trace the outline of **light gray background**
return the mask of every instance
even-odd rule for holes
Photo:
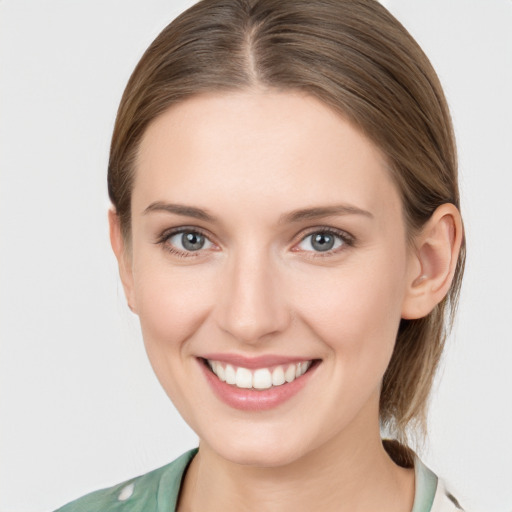
[[[0,512],[48,511],[91,490],[113,484],[166,463],[197,443],[196,437],[182,421],[158,385],[144,354],[136,318],[127,310],[108,242],[106,215],[108,204],[105,182],[108,147],[117,105],[130,73],[143,51],[161,29],[192,1],[137,0],[0,0],[0,427]],[[429,442],[422,458],[448,481],[469,511],[512,511],[512,399],[512,338],[509,325],[512,314],[512,149],[512,2],[508,0],[390,0],[385,3],[419,41],[437,69],[451,105],[459,145],[463,207],[467,230],[469,257],[458,322],[446,353],[442,375],[432,400]]]

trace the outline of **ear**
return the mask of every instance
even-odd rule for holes
[[[429,220],[415,238],[409,262],[407,289],[402,308],[402,319],[416,319],[427,316],[449,291],[453,278],[463,237],[463,229],[461,217],[457,208],[452,204],[443,204],[437,208]]]
[[[132,312],[137,313],[135,305],[134,282],[133,278],[132,261],[130,249],[127,245],[122,233],[121,228],[120,220],[115,210],[111,208],[108,213],[110,239],[112,248],[118,262],[119,271],[125,294],[127,300],[128,306]]]

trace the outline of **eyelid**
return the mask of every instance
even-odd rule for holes
[[[348,247],[354,246],[356,241],[355,237],[346,231],[336,228],[328,226],[317,226],[307,229],[305,233],[301,233],[299,240],[295,242],[291,250],[294,252],[299,252],[308,253],[310,257],[319,257],[330,256],[344,250]],[[341,239],[343,243],[340,247],[322,252],[323,251],[308,251],[297,248],[299,244],[305,240],[305,239],[314,234],[326,234],[333,235]]]
[[[354,236],[344,230],[329,226],[312,226],[298,235],[291,249],[292,252],[297,252],[308,253],[308,257],[321,257],[333,255],[355,245],[356,240]],[[212,239],[213,237],[205,229],[195,226],[185,225],[164,230],[157,238],[155,243],[163,246],[163,248],[169,252],[182,257],[194,257],[203,256],[205,252],[211,250],[211,248],[194,251],[183,251],[167,242],[173,236],[183,233],[190,232],[199,234],[205,237],[212,245],[218,249],[218,245]],[[311,251],[300,249],[297,246],[309,236],[319,233],[332,235],[338,238],[343,242],[341,247],[325,251]]]
[[[218,246],[212,239],[211,235],[201,228],[196,226],[180,226],[178,227],[170,228],[163,231],[157,238],[155,243],[162,246],[166,251],[184,258],[202,256],[207,251],[212,248],[204,249],[200,249],[196,251],[184,251],[168,243],[168,240],[172,237],[184,233],[195,233],[199,234],[208,240],[213,246]]]
[[[196,226],[187,225],[183,226],[169,228],[164,230],[158,235],[156,244],[164,241],[175,235],[186,232],[192,232],[200,234],[210,240],[211,236],[203,229]]]

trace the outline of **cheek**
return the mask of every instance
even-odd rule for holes
[[[193,390],[190,386],[189,377],[193,360],[189,357],[194,344],[189,343],[210,312],[212,301],[212,292],[215,288],[212,279],[198,271],[194,272],[186,271],[153,261],[152,264],[139,265],[140,271],[134,273],[137,310],[140,321],[145,348],[152,367],[163,388],[186,421],[191,425],[195,424],[192,405],[197,399],[190,398]]]
[[[387,366],[393,349],[400,320],[404,289],[404,262],[401,255],[387,256],[368,258],[366,263],[360,261],[356,264],[337,269],[329,269],[325,272],[315,271],[314,279],[304,276],[304,281],[295,283],[294,294],[297,300],[296,305],[304,322],[330,347],[333,357],[341,359],[344,365],[358,367],[377,367],[383,372]]]
[[[135,289],[137,308],[145,343],[148,348],[163,349],[180,349],[183,342],[193,334],[208,314],[212,299],[212,294],[215,287],[213,276],[204,275],[204,271],[199,270],[192,272],[188,269],[172,267],[161,262],[141,263],[135,273]]]

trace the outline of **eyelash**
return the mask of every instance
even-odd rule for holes
[[[332,256],[347,249],[349,247],[353,247],[355,244],[355,238],[347,232],[331,227],[317,227],[309,229],[307,233],[303,235],[298,243],[294,245],[294,247],[306,240],[309,237],[313,235],[320,235],[333,236],[341,240],[342,244],[338,248],[325,251],[303,251],[311,258],[319,258]],[[300,250],[291,248],[295,252],[300,252]]]
[[[195,257],[200,256],[201,250],[195,251],[182,251],[178,249],[169,243],[169,239],[174,236],[185,233],[197,234],[202,236],[209,241],[211,241],[209,237],[205,232],[200,229],[196,227],[190,227],[185,226],[178,228],[165,231],[160,235],[156,242],[158,244],[162,246],[166,251],[179,257],[186,258]]]
[[[355,238],[347,232],[331,227],[318,227],[310,229],[307,233],[302,236],[298,242],[294,244],[293,252],[302,252],[294,248],[299,244],[303,242],[310,236],[317,234],[329,236],[333,236],[339,239],[342,243],[341,247],[334,249],[323,251],[304,251],[310,258],[327,257],[342,251],[349,247],[355,246]],[[202,236],[212,243],[208,235],[202,230],[196,227],[188,227],[184,226],[179,228],[165,231],[158,237],[156,243],[160,245],[170,253],[183,258],[197,257],[201,255],[202,250],[192,251],[181,251],[169,243],[169,239],[174,236],[184,233],[198,234]]]

